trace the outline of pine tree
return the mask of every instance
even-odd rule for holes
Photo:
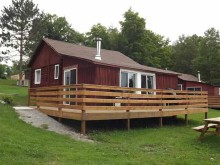
[[[22,65],[24,56],[28,55],[24,52],[29,52],[25,50],[28,49],[27,45],[29,41],[29,33],[32,27],[33,22],[37,17],[39,13],[39,10],[37,6],[31,1],[33,0],[12,0],[12,5],[3,8],[2,13],[0,17],[0,22],[1,34],[0,34],[2,46],[6,48],[6,50],[1,54],[5,55],[5,58],[11,58],[15,55],[19,55],[20,59],[19,60],[19,79],[21,82],[22,76]]]

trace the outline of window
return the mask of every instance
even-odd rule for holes
[[[184,86],[182,84],[178,84],[177,87],[177,89],[182,91],[183,90],[182,86]]]
[[[187,90],[190,91],[202,91],[202,88],[200,87],[187,87]]]
[[[135,88],[136,86],[135,85],[136,83],[135,82],[136,74],[131,72],[123,72],[125,71],[121,72],[121,87],[128,87]]]
[[[141,77],[141,88],[152,89],[154,89],[154,76],[142,74]],[[152,92],[148,92],[148,94],[154,94]],[[146,92],[142,92],[142,94],[146,94]]]
[[[154,89],[154,77],[153,76],[145,75],[142,74],[141,77],[141,88]]]
[[[41,82],[41,69],[36,69],[35,72],[35,84],[40,84]]]
[[[57,64],[56,66],[55,64],[54,73],[54,79],[58,79],[59,77],[59,64]]]
[[[220,94],[220,87],[219,89],[219,96]]]

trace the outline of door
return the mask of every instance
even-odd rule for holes
[[[72,85],[77,84],[77,69],[75,68],[70,68],[72,69],[68,69],[64,70],[64,80],[63,85]],[[64,98],[76,98],[76,96],[74,95],[64,95]],[[77,103],[73,102],[65,101],[64,104],[70,105],[74,105]],[[72,91],[77,89],[69,88],[65,88],[64,91]]]

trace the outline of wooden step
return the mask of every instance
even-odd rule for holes
[[[204,128],[205,125],[201,125],[201,126],[194,127],[192,128],[193,130],[201,132]],[[209,123],[208,128],[214,128],[218,125],[216,124],[210,124]]]

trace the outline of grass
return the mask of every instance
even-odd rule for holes
[[[204,141],[200,143],[197,139],[200,134],[190,129],[193,126],[201,125],[204,114],[189,115],[189,126],[185,128],[182,115],[178,117],[180,122],[177,126],[168,124],[162,128],[151,127],[149,128],[136,128],[129,131],[122,130],[106,131],[101,131],[99,130],[89,134],[89,137],[95,140],[95,143],[82,142],[73,140],[66,136],[59,135],[55,133],[47,131],[43,129],[33,127],[18,119],[17,115],[11,107],[0,104],[0,165],[9,164],[50,164],[54,165],[79,164],[88,164],[92,165],[103,164],[152,164],[158,165],[163,164],[206,164],[219,164],[220,160],[220,136],[206,135]],[[209,117],[213,117],[220,116],[220,111],[214,110],[209,110]]]
[[[0,90],[0,99],[2,95],[3,96],[11,96],[13,98],[15,105],[27,105],[27,101],[28,101],[27,97],[28,93],[27,87],[24,87],[16,86],[16,81],[14,80],[0,79],[0,85],[1,83]]]

